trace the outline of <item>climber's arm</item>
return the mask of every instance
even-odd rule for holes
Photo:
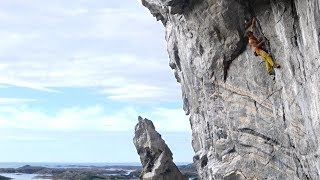
[[[249,27],[248,22],[247,24],[247,20],[245,20],[244,27],[245,32],[249,31],[247,30]]]
[[[261,38],[263,39],[261,40],[260,41],[257,45],[258,48],[261,48],[263,44],[266,40],[265,38]]]
[[[254,27],[255,19],[256,18],[252,17],[251,21],[251,25],[250,29],[251,27],[251,32],[255,33],[254,32]]]

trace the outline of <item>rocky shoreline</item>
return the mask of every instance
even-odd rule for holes
[[[9,180],[12,179],[4,176],[2,176],[0,175],[0,180]]]
[[[133,179],[137,178],[134,171],[138,171],[142,168],[138,166],[109,166],[97,167],[93,166],[85,167],[66,167],[62,168],[58,167],[57,168],[53,168],[38,166],[33,166],[27,165],[22,167],[16,168],[1,168],[0,173],[24,174],[36,174],[40,175],[36,178],[42,178],[63,179],[108,179],[112,178],[125,179]]]
[[[141,172],[141,166],[98,166],[89,166],[77,167],[73,166],[69,167],[50,167],[34,166],[27,165],[17,168],[0,168],[0,173],[23,174],[38,174],[37,179],[138,179]],[[194,165],[190,164],[191,165],[178,166],[185,175],[192,178],[197,176],[196,169]],[[7,180],[11,178],[8,178],[0,175],[0,180]]]

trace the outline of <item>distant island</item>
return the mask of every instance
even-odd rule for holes
[[[138,179],[141,172],[141,166],[112,165],[108,166],[72,166],[72,165],[65,167],[50,167],[34,166],[27,165],[17,168],[0,168],[0,173],[21,174],[37,174],[36,178],[41,179],[91,179],[95,180],[102,179]],[[196,179],[197,175],[195,166],[192,164],[186,165],[178,166],[182,173],[183,173],[187,176],[192,179]],[[7,180],[12,179],[0,175],[0,180]]]
[[[4,176],[2,176],[0,175],[0,180],[9,180],[12,179]]]

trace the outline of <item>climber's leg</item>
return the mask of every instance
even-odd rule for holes
[[[273,66],[271,65],[267,59],[268,58],[264,58],[266,66],[266,67],[268,74],[271,74],[271,72],[273,68]]]
[[[269,74],[273,73],[270,71],[272,71],[272,67],[265,57],[261,56],[263,59],[265,63],[268,74]]]
[[[260,49],[257,49],[256,51],[258,55],[260,55],[262,57],[266,64],[266,68],[268,73],[270,74],[272,69],[273,69],[274,63],[272,59],[269,54],[264,51]]]
[[[272,68],[274,65],[274,63],[272,59],[269,54],[262,50],[260,50],[260,54],[265,60],[265,61],[269,63]]]

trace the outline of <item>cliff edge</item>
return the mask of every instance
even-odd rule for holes
[[[195,153],[194,160],[197,164],[198,172],[202,179],[315,179],[320,179],[320,79],[320,9],[320,2],[316,0],[250,0],[246,1],[238,0],[142,0],[142,4],[149,9],[154,16],[163,23],[166,30],[166,38],[171,67],[177,80],[181,84],[183,104],[183,108],[190,117],[193,138],[192,143]],[[256,28],[258,36],[267,38],[265,48],[277,63],[281,65],[281,69],[275,69],[275,77],[268,75],[264,63],[260,57],[256,57],[247,44],[247,40],[244,36],[244,22],[252,17],[256,17]]]

